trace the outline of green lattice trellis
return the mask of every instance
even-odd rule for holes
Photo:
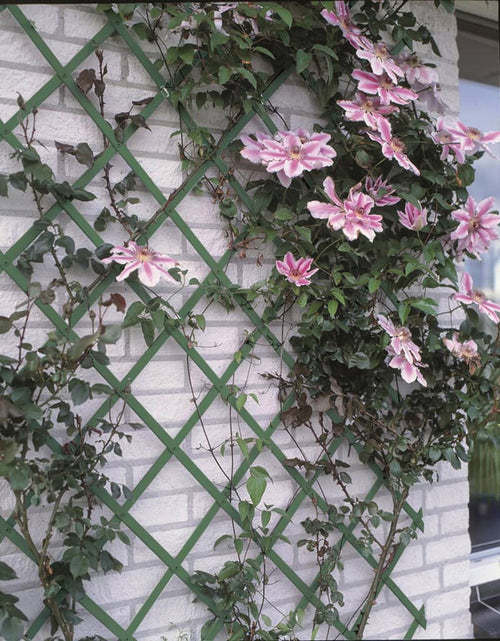
[[[220,490],[181,448],[183,442],[217,397],[226,400],[281,465],[286,457],[272,438],[281,421],[277,414],[264,430],[245,408],[239,409],[229,384],[241,361],[233,360],[219,377],[178,329],[164,329],[121,381],[105,366],[94,361],[93,368],[115,391],[110,403],[124,399],[130,408],[158,438],[164,450],[133,490],[133,498],[121,505],[104,489],[95,490],[98,497],[151,551],[166,571],[125,629],[87,595],[80,600],[81,606],[121,641],[133,641],[139,626],[174,576],[178,577],[196,597],[210,608],[211,602],[191,579],[183,563],[216,515],[222,511],[241,526],[240,515],[229,500],[230,487]],[[1,7],[7,9],[53,70],[54,76],[26,102],[27,110],[38,107],[61,86],[65,86],[111,143],[91,168],[85,171],[73,185],[83,189],[115,156],[119,156],[139,178],[158,204],[159,210],[149,223],[142,241],[151,239],[167,218],[176,226],[210,269],[210,273],[179,310],[180,317],[184,319],[202,298],[209,284],[219,281],[224,287],[233,285],[224,271],[234,253],[228,250],[217,262],[175,209],[213,166],[226,177],[246,207],[252,211],[252,201],[222,159],[222,153],[255,115],[259,116],[264,126],[274,133],[276,128],[264,109],[258,107],[244,114],[168,201],[127,147],[127,142],[137,129],[132,123],[125,129],[123,142],[117,141],[112,129],[77,85],[71,74],[110,37],[118,35],[158,87],[155,97],[141,112],[146,121],[163,102],[169,100],[169,86],[118,16],[112,12],[106,12],[107,23],[66,65],[62,65],[18,6]],[[171,437],[133,395],[126,391],[167,340],[175,341],[210,381],[211,387],[175,437]],[[130,510],[171,459],[177,459],[213,499],[213,504],[188,538],[177,555],[173,556],[131,515]],[[255,328],[240,349],[243,358],[249,354],[256,340],[263,337],[288,367],[293,365],[293,357],[284,351],[281,343],[244,298],[236,294],[234,299]],[[40,234],[33,226],[4,253],[0,252],[0,271],[5,271],[20,289],[26,293],[28,282],[13,263]],[[425,627],[424,609],[417,608],[390,577],[404,549],[401,544],[384,573],[383,582],[413,618],[404,638],[410,640],[419,625]],[[308,585],[279,555],[272,546],[267,555],[302,595],[296,608],[319,604],[316,594],[317,580]],[[52,221],[64,211],[96,248],[105,242],[70,201],[59,198],[45,216]],[[316,499],[320,508],[327,508],[324,501],[314,488],[315,479],[305,480],[294,468],[284,467],[299,489],[287,510],[292,518],[307,495]],[[0,542],[6,537],[30,558],[30,552],[11,517],[0,521]],[[24,148],[13,132],[23,114],[17,113],[4,123],[0,121],[0,135],[14,150]],[[67,325],[51,305],[37,301],[38,308],[56,328],[67,335]],[[234,484],[240,482],[260,452],[255,446],[234,474]],[[90,302],[95,303],[114,281],[117,272],[112,270],[91,293]],[[293,70],[284,70],[270,82],[262,97],[265,102],[286,80]],[[339,528],[344,545],[348,542],[360,555],[363,551],[352,526]],[[44,606],[26,633],[26,639],[34,639],[50,613]],[[376,479],[365,498],[371,501],[383,486],[381,471],[372,465]],[[422,514],[405,503],[405,509],[412,521],[411,528],[423,530]],[[359,621],[355,619],[348,628],[339,621],[334,625],[347,639],[355,637],[354,630]],[[356,449],[358,445],[351,433],[345,433],[332,444],[332,453],[345,441]],[[289,519],[281,518],[272,534],[273,545],[286,530]],[[135,294],[145,303],[149,296],[138,283],[128,283]],[[75,327],[87,310],[82,304],[71,316],[71,327]],[[110,409],[108,400],[97,409],[92,420],[103,416]],[[187,112],[180,106],[180,117],[189,128],[194,124]],[[214,625],[207,638],[214,639],[222,625]],[[377,566],[376,558],[363,556],[373,569]],[[288,397],[284,409],[292,406],[294,398]],[[59,444],[53,439],[50,445],[55,451]],[[77,334],[71,330],[69,338],[76,340]]]

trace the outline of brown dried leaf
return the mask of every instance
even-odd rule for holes
[[[89,68],[81,71],[76,81],[79,88],[86,94],[92,87],[95,81],[96,77],[95,70],[91,68]]]

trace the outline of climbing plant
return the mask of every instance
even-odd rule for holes
[[[422,524],[408,502],[413,485],[437,480],[436,465],[443,460],[458,469],[467,459],[471,435],[497,424],[500,306],[476,288],[460,262],[479,257],[497,236],[493,197],[477,203],[466,191],[474,179],[473,164],[500,136],[432,115],[444,111],[436,69],[413,50],[418,42],[440,55],[438,45],[405,2],[358,0],[352,2],[99,4],[108,21],[99,38],[117,32],[159,86],[156,96],[130,99],[110,122],[106,109],[107,69],[104,52],[93,41],[66,73],[17,8],[12,13],[102,132],[102,148],[93,150],[87,142],[55,143],[58,152],[88,169],[77,183],[59,182],[55,171],[42,161],[36,123],[40,97],[18,99],[20,135],[4,134],[20,167],[0,177],[0,194],[8,199],[19,190],[30,193],[37,218],[30,232],[5,255],[4,269],[26,295],[23,304],[0,320],[7,348],[1,357],[0,473],[9,485],[16,504],[2,531],[35,562],[46,608],[29,628],[13,594],[0,593],[0,627],[6,641],[33,638],[48,617],[52,639],[74,640],[83,606],[101,620],[117,638],[129,640],[155,599],[149,599],[127,631],[109,621],[85,593],[93,572],[122,569],[108,547],[117,537],[127,544],[122,522],[150,546],[209,609],[201,639],[214,639],[219,632],[232,641],[300,639],[309,604],[313,607],[312,636],[362,638],[381,589],[388,585],[414,617],[408,638],[425,619],[392,582],[390,574]],[[107,477],[107,458],[121,455],[120,442],[141,426],[124,420],[128,406],[164,441],[169,457],[174,453],[225,510],[229,525],[214,547],[229,545],[234,556],[217,571],[196,571],[190,577],[167,552],[157,549],[127,511],[144,491],[115,483]],[[195,413],[178,440],[170,440],[133,397],[131,384],[139,369],[120,381],[109,372],[107,350],[128,327],[139,327],[145,344],[145,361],[172,335],[186,353],[188,374],[191,362],[199,366],[228,405],[230,429],[222,445],[211,443],[202,415],[212,399],[199,401],[190,376]],[[179,112],[179,128],[173,135],[186,179],[166,199],[126,149],[127,141],[165,99]],[[229,312],[240,307],[255,324],[223,377],[218,378],[195,350],[210,306],[222,305]],[[283,360],[280,372],[259,372],[276,390],[282,409],[267,431],[261,429],[248,411],[250,393],[229,381],[242,362],[259,367],[251,352],[261,335]],[[175,210],[188,192],[211,194],[225,223],[229,249],[222,263],[215,263]],[[273,548],[278,540],[290,544],[284,530],[302,502],[310,508],[299,544],[317,563],[317,577],[309,586],[285,564]],[[212,274],[200,284],[178,260],[156,250],[154,233],[169,217],[209,265]],[[292,129],[271,95],[291,75],[310,91],[320,115],[310,129]],[[221,493],[178,449],[194,423],[201,425],[208,451],[228,482]],[[264,246],[273,250],[275,264],[269,276],[244,288],[227,279],[225,266]],[[362,601],[347,604],[339,586],[349,545],[375,570]],[[266,501],[273,470],[255,463],[264,449],[275,457],[299,488],[285,508]],[[291,613],[280,612],[267,595],[271,564],[279,567],[303,595]],[[360,495],[348,463],[338,452],[345,441],[378,477],[372,493]],[[92,227],[77,210],[78,203],[97,199],[87,182],[99,175],[107,193]],[[39,308],[55,327],[40,344],[27,340],[33,313]],[[173,290],[196,288],[191,302],[179,308],[156,289],[162,278]],[[56,218],[64,209],[94,245],[79,247]],[[198,111],[212,108],[226,123],[220,135],[195,123]],[[286,457],[271,438],[281,423],[297,455]],[[144,188],[154,194],[159,207],[148,216],[137,213]],[[48,509],[41,542],[34,536],[32,516],[41,505]],[[131,171],[114,181],[111,159],[119,152]],[[136,296],[106,292],[113,281],[127,281]],[[232,428],[234,412],[250,426],[254,434],[247,438]],[[90,418],[78,407],[97,397],[105,400]],[[0,581],[14,579],[14,569],[1,562]],[[292,326],[278,338],[268,328],[275,322]],[[383,507],[375,494],[383,485],[391,502]],[[452,1],[435,0],[436,10],[453,11]],[[331,486],[342,494],[339,502],[328,498]],[[87,320],[87,334],[75,331],[82,318]],[[220,462],[231,456],[231,474]],[[104,503],[112,513],[105,517],[98,508]],[[54,538],[63,542],[55,556]],[[104,244],[104,231],[116,241]],[[194,311],[202,297],[205,311]]]

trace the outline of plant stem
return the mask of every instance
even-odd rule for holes
[[[380,555],[378,564],[369,591],[365,600],[365,604],[360,615],[359,625],[355,626],[357,639],[362,639],[367,624],[377,597],[382,586],[383,575],[388,565],[392,559],[389,555],[392,551],[394,546],[394,542],[398,529],[398,524],[400,515],[409,492],[409,488],[405,488],[398,501],[394,501],[394,518],[391,524],[388,535],[385,542]]]

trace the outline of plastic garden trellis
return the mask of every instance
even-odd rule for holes
[[[111,404],[123,398],[130,408],[162,443],[164,450],[133,490],[133,498],[120,505],[105,489],[96,490],[98,497],[155,556],[166,571],[125,629],[87,595],[80,600],[81,607],[103,624],[119,641],[133,641],[140,625],[159,597],[165,594],[173,577],[178,577],[194,595],[210,608],[210,601],[193,581],[183,565],[195,545],[217,514],[222,511],[239,524],[239,513],[229,500],[230,488],[219,489],[180,447],[202,415],[219,396],[228,402],[281,465],[286,457],[272,438],[281,421],[278,413],[264,430],[245,408],[238,409],[235,396],[228,384],[242,361],[233,360],[219,377],[179,330],[165,328],[121,381],[106,367],[94,361],[93,368],[115,391]],[[275,126],[262,107],[244,114],[207,155],[205,159],[168,201],[126,146],[137,128],[131,123],[125,131],[123,142],[117,141],[111,127],[79,87],[72,76],[78,67],[111,36],[119,36],[158,87],[156,95],[141,111],[146,121],[163,102],[169,100],[169,86],[123,23],[120,16],[107,12],[107,23],[66,65],[62,65],[18,5],[0,8],[9,11],[26,35],[37,48],[54,72],[53,77],[26,102],[27,110],[38,107],[61,86],[65,86],[111,144],[78,179],[73,187],[84,188],[115,156],[119,156],[135,173],[158,203],[159,211],[149,223],[142,241],[153,238],[160,226],[168,219],[176,226],[210,269],[210,273],[179,310],[180,317],[184,319],[203,297],[208,285],[217,281],[223,286],[233,286],[224,269],[235,253],[230,249],[217,262],[175,209],[213,166],[226,177],[246,207],[251,211],[253,203],[222,159],[222,153],[256,114],[265,126],[274,133]],[[198,406],[175,437],[171,437],[129,391],[131,385],[166,341],[175,341],[210,381],[211,387],[199,401]],[[213,503],[176,556],[171,555],[131,514],[130,510],[171,459],[177,460],[212,498]],[[263,338],[290,368],[294,360],[247,301],[236,293],[233,298],[255,327],[239,350],[244,358],[258,339]],[[0,271],[5,271],[21,290],[27,291],[28,281],[13,263],[38,236],[39,231],[33,226],[4,253],[0,252]],[[390,576],[405,548],[401,543],[384,573],[383,582],[414,618],[404,637],[410,640],[419,625],[425,627],[424,609],[415,606]],[[300,608],[318,603],[315,581],[308,585],[270,546],[268,557],[302,595],[295,607]],[[71,201],[59,198],[45,216],[52,221],[64,211],[96,248],[105,242]],[[314,490],[314,479],[307,480],[293,468],[285,466],[286,471],[300,489],[286,511],[292,517],[307,496],[314,497],[320,507],[326,508],[323,498]],[[11,518],[0,520],[0,542],[7,538],[29,557],[29,551]],[[22,113],[16,113],[5,123],[0,121],[0,136],[14,150],[24,148],[14,132]],[[363,554],[352,525],[339,528],[343,545],[350,544],[374,569],[377,564],[374,558]],[[67,325],[51,305],[37,301],[38,307],[55,328],[67,334]],[[272,80],[262,95],[262,104],[289,78],[292,70],[284,70]],[[44,606],[29,628],[25,638],[35,639],[50,612]],[[255,446],[235,473],[233,483],[240,482],[259,453]],[[117,272],[113,270],[91,293],[90,303],[96,302],[113,282]],[[371,501],[384,485],[380,469],[371,466],[377,478],[365,498]],[[406,504],[405,509],[412,521],[412,528],[423,530],[422,514]],[[338,620],[334,625],[345,638],[355,638],[356,619],[348,628]],[[354,435],[346,432],[333,443],[332,452],[346,441],[356,450]],[[273,541],[287,530],[288,519],[282,518],[273,531]],[[75,327],[86,311],[85,305],[73,310],[70,326]],[[139,283],[127,283],[144,303],[149,296]],[[181,105],[180,116],[187,127],[194,126],[191,117]],[[105,415],[109,408],[108,400],[97,409],[92,420]],[[214,639],[221,627],[215,623],[206,639]],[[294,398],[288,397],[283,408],[292,407]],[[56,450],[60,445],[53,439],[50,446]],[[76,340],[77,334],[71,330],[70,338]]]

